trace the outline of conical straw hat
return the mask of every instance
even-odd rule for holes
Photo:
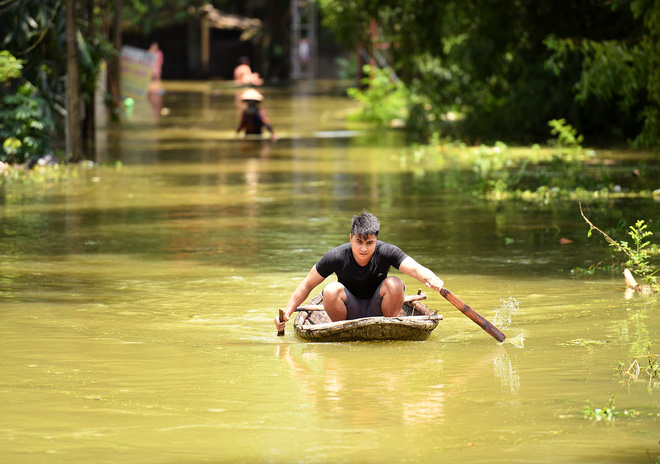
[[[263,101],[264,99],[263,95],[257,91],[253,89],[248,89],[242,93],[241,98],[242,101]]]

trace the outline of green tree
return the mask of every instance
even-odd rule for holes
[[[35,95],[35,89],[28,84],[23,84],[15,92],[9,92],[1,98],[0,115],[0,161],[13,163],[25,161],[31,152],[43,152],[48,148],[49,132],[52,128],[51,121],[43,117],[44,100]],[[5,50],[0,52],[0,91],[10,88],[11,82],[20,80],[24,62],[15,58],[12,54]]]
[[[453,131],[457,135],[484,141],[507,139],[526,142],[546,140],[548,120],[565,117],[587,137],[594,134],[606,134],[621,137],[637,130],[633,115],[627,118],[613,112],[611,102],[590,99],[579,105],[573,100],[573,84],[581,74],[581,61],[576,58],[565,60],[563,73],[557,76],[545,65],[553,53],[545,44],[549,36],[582,37],[599,40],[609,36],[623,38],[639,27],[640,19],[627,12],[613,11],[605,3],[585,1],[518,0],[514,2],[491,0],[434,1],[430,0],[319,0],[326,25],[334,30],[349,48],[367,43],[366,50],[381,50],[393,72],[409,89],[407,125],[418,132]],[[390,46],[386,49],[374,47],[373,23],[378,25],[377,40]],[[444,115],[451,111],[463,115],[460,123],[448,122]],[[628,133],[617,132],[621,126]]]
[[[582,64],[579,80],[575,86],[576,101],[583,103],[592,97],[607,101],[615,101],[621,112],[627,116],[639,114],[641,128],[634,138],[633,145],[640,147],[660,147],[660,2],[644,0],[617,0],[612,5],[612,10],[625,13],[627,9],[636,21],[637,26],[628,34],[622,37],[611,36],[600,39],[551,36],[545,42],[554,53],[547,63],[557,73],[562,72],[566,62],[570,56],[576,54],[580,56]]]
[[[6,96],[17,92],[19,88],[30,89],[34,97],[40,99],[44,128],[54,128],[47,143],[40,145],[40,150],[50,151],[52,145],[64,147],[64,140],[60,134],[65,134],[66,110],[67,60],[61,58],[67,56],[67,43],[71,44],[80,64],[71,68],[78,70],[79,82],[73,84],[81,93],[81,97],[88,106],[92,102],[102,60],[108,57],[112,51],[98,26],[101,17],[96,0],[79,0],[72,3],[72,8],[66,8],[67,3],[60,0],[10,0],[0,3],[0,49],[5,49],[24,62],[22,74],[12,87],[0,90]],[[89,122],[80,119],[80,104],[68,106],[78,116],[75,131],[80,131],[78,127]],[[66,40],[67,11],[72,14],[72,37]],[[86,157],[85,153],[77,153],[74,160]],[[28,156],[40,156],[45,153],[36,151]],[[95,131],[87,129],[90,136]],[[94,114],[87,110],[86,115]]]

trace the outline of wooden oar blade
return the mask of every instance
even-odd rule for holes
[[[460,311],[478,325],[485,331],[501,343],[506,339],[506,335],[490,322],[461,300],[447,289],[443,287],[440,291],[441,295],[446,299]]]

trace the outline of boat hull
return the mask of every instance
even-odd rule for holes
[[[316,310],[312,311],[300,310],[294,322],[294,330],[297,336],[305,340],[315,342],[379,341],[383,340],[422,341],[428,339],[432,332],[438,325],[443,316],[429,312],[420,316],[413,305],[405,303],[398,317],[370,317],[351,320],[332,322],[324,311]],[[419,309],[419,303],[415,303],[415,307]]]

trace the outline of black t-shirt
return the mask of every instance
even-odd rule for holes
[[[322,277],[326,278],[333,273],[337,274],[338,281],[359,299],[370,299],[378,287],[387,276],[391,265],[397,269],[407,256],[401,249],[396,246],[377,240],[376,248],[368,264],[363,267],[356,262],[352,252],[350,243],[343,244],[328,251],[316,264],[316,270]]]

